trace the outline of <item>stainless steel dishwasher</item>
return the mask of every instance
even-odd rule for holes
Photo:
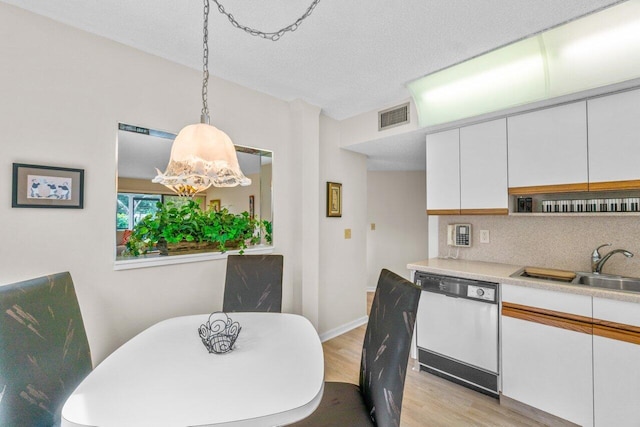
[[[423,289],[418,309],[416,328],[416,338],[418,349],[418,359],[421,369],[496,398],[499,392],[498,345],[498,284],[428,273],[417,271],[414,276],[414,282]]]

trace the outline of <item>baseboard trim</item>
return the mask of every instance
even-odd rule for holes
[[[354,329],[367,323],[368,321],[368,316],[363,316],[363,317],[347,323],[324,333],[320,335],[321,343],[331,339],[348,332]]]

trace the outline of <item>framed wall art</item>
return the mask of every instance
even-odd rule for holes
[[[327,182],[327,217],[342,217],[342,183]]]
[[[59,167],[13,163],[12,200],[12,208],[58,208],[83,209],[84,177],[84,170]]]
[[[221,200],[219,199],[214,199],[209,201],[209,209],[210,209],[216,212],[219,212],[221,208]]]

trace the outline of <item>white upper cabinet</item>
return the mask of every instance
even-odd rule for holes
[[[429,214],[508,214],[507,162],[506,119],[499,119],[475,125],[427,135],[427,173],[427,210]]]
[[[591,183],[634,180],[640,180],[640,90],[635,90],[588,100],[589,163],[589,177]]]
[[[426,136],[426,167],[427,209],[429,214],[452,214],[459,213],[460,205],[460,174],[459,151],[459,129],[455,129]]]
[[[555,106],[460,128],[427,135],[427,212],[432,215],[461,214],[508,214],[509,195],[564,193],[583,191],[625,190],[640,189],[640,89],[591,99]]]
[[[500,119],[460,128],[460,177],[461,189],[460,206],[463,214],[468,210],[489,209],[496,210],[504,210],[504,212],[495,211],[492,213],[507,213],[508,207],[507,166],[507,136],[506,119]]]
[[[557,190],[586,190],[588,181],[586,102],[583,101],[526,113],[508,118],[508,184],[510,188],[552,186],[563,186]]]

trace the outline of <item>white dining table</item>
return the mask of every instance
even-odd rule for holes
[[[242,328],[232,351],[224,354],[210,354],[201,341],[198,330],[199,326],[207,321],[209,315],[197,315],[172,318],[156,324],[134,337],[109,356],[88,375],[67,400],[62,410],[62,427],[91,426],[107,427],[146,426],[160,427],[197,426],[272,426],[285,425],[303,419],[313,412],[322,398],[324,383],[324,362],[321,342],[315,329],[306,318],[292,314],[270,313],[228,313],[231,319],[238,322]]]

